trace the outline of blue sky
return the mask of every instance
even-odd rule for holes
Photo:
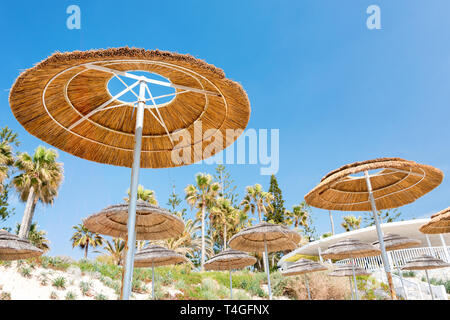
[[[23,2],[3,1],[0,5],[0,34],[4,48],[0,53],[1,68],[0,85],[0,127],[7,125],[18,133],[22,144],[19,150],[31,152],[39,145],[47,145],[26,132],[13,116],[8,103],[8,91],[21,70],[29,68],[54,52],[113,47],[124,45],[189,53],[223,69],[228,77],[241,83],[249,95],[252,111],[248,128],[261,129],[280,129],[280,167],[277,177],[288,208],[302,201],[304,196],[327,172],[347,163],[379,157],[396,156],[436,166],[448,174],[450,170],[450,151],[447,144],[450,139],[448,126],[450,94],[450,22],[448,18],[450,2],[443,0],[423,1],[401,0],[393,1],[371,0],[336,1],[332,0],[288,1],[115,1],[55,1]],[[71,226],[81,222],[82,218],[107,206],[121,201],[129,185],[130,169],[98,164],[77,158],[61,151],[59,160],[65,163],[65,180],[55,204],[51,207],[38,206],[35,217],[40,227],[47,231],[51,244],[51,255],[68,255],[81,258],[82,252],[70,247]],[[213,172],[214,166],[192,165],[179,168],[141,170],[141,183],[156,192],[160,204],[165,205],[173,182],[180,194],[197,172]],[[449,206],[450,181],[445,179],[439,187],[414,203],[400,208],[405,218],[423,217]],[[267,190],[270,177],[259,175],[259,165],[229,165],[228,169],[236,181],[241,196],[246,185],[261,183]],[[381,30],[369,30],[366,26],[366,7],[375,3],[381,7]],[[66,9],[71,3],[81,7],[81,30],[66,29]],[[313,217],[319,233],[330,231],[327,211],[313,208]],[[22,219],[23,205],[15,200],[16,214],[5,224],[11,226]],[[335,222],[338,226],[346,212],[335,212]]]

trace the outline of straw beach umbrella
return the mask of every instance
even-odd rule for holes
[[[28,240],[19,237],[4,230],[0,230],[0,261],[7,261],[25,259],[41,256],[43,254],[43,250],[40,249],[31,244]]]
[[[248,252],[265,252],[266,267],[267,266],[266,270],[268,282],[269,299],[273,299],[272,298],[268,257],[268,253],[278,251],[291,250],[295,249],[301,238],[301,237],[298,233],[291,230],[284,226],[265,222],[255,225],[244,229],[232,236],[229,242],[229,246],[233,249]]]
[[[213,257],[204,264],[206,270],[229,270],[230,286],[230,299],[233,299],[232,292],[232,269],[241,269],[252,265],[256,263],[257,259],[241,251],[230,249],[226,249]]]
[[[447,208],[436,213],[431,216],[431,220],[423,225],[419,228],[420,232],[421,232],[425,234],[435,234],[450,233],[450,207]]]
[[[352,264],[353,265],[342,265],[337,268],[329,274],[327,275],[334,277],[347,277],[349,278],[349,282],[352,295],[352,301],[353,299],[353,289],[352,284],[351,277],[356,275],[359,276],[370,275],[370,273],[366,270],[360,267],[356,267]],[[357,291],[357,287],[355,287],[355,294]]]
[[[387,257],[377,210],[396,208],[413,202],[439,185],[443,179],[442,171],[431,166],[399,158],[380,158],[372,160],[352,163],[344,166],[327,174],[316,187],[305,196],[305,201],[312,206],[328,210],[355,211],[372,211],[374,217],[378,238],[380,242],[381,256],[388,281],[392,298],[396,300],[389,263]],[[369,174],[370,170],[377,170],[376,172]]]
[[[14,115],[29,133],[59,149],[81,158],[97,162],[132,168],[127,228],[128,232],[123,299],[129,299],[133,269],[135,238],[136,202],[140,168],[165,168],[190,164],[214,155],[233,143],[247,125],[250,113],[250,105],[246,93],[239,84],[226,78],[223,70],[191,56],[164,51],[124,47],[63,53],[56,53],[24,72],[18,77],[10,91],[9,101]],[[108,91],[108,83],[113,78],[120,81],[124,89],[116,94]],[[157,96],[151,93],[155,86],[170,88],[172,92]],[[135,70],[159,75],[168,81],[157,80],[153,77],[136,74]],[[231,139],[215,139],[225,135],[229,129],[237,130]],[[121,101],[126,94],[133,94],[136,100],[129,102]],[[122,79],[134,82],[130,85]],[[173,100],[161,102],[168,98]],[[210,144],[203,142],[213,140]]]
[[[182,219],[166,210],[157,206],[149,204],[139,199],[136,205],[136,240],[161,240],[182,235],[185,226]],[[83,224],[88,230],[92,232],[117,238],[127,238],[128,204],[120,204],[107,207],[99,212],[88,217],[83,220]]]
[[[429,285],[430,295],[434,301],[434,297],[432,291],[431,284],[429,279],[428,270],[441,268],[445,268],[450,267],[450,264],[445,262],[442,260],[433,257],[429,255],[424,254],[406,263],[401,269],[408,270],[424,270],[426,275],[427,281]]]
[[[312,300],[308,281],[307,274],[308,273],[323,271],[328,270],[328,268],[318,263],[308,259],[300,259],[295,263],[287,268],[286,270],[282,271],[282,276],[292,276],[304,274],[305,285],[307,290],[308,298],[310,300]]]
[[[408,248],[415,247],[421,244],[421,241],[405,237],[395,234],[388,233],[384,236],[383,240],[385,245],[386,251],[390,251],[404,249]],[[403,276],[400,267],[397,262],[397,267],[406,299],[408,299],[406,288],[404,284]],[[371,244],[379,248],[379,241],[376,241]]]
[[[154,291],[155,285],[155,276],[154,267],[169,265],[179,264],[187,261],[186,257],[172,250],[156,245],[149,245],[144,248],[136,253],[134,262],[134,266],[139,268],[146,267],[152,267],[152,299],[155,299],[155,295]]]
[[[352,261],[352,266],[355,270],[355,258],[377,256],[382,252],[374,246],[354,239],[347,238],[333,244],[326,250],[322,254],[323,258],[330,259],[340,260],[350,258]],[[353,277],[355,288],[355,294],[357,301],[358,299],[356,275],[353,272]]]

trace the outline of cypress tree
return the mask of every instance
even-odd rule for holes
[[[282,192],[278,185],[277,179],[276,179],[275,175],[272,175],[270,181],[270,186],[268,191],[274,196],[274,200],[272,202],[273,210],[272,212],[268,212],[266,219],[266,221],[273,220],[274,223],[280,224],[284,223],[284,214],[285,212],[284,201],[282,196]]]

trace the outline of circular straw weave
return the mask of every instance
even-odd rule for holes
[[[289,266],[286,270],[282,271],[282,275],[287,276],[301,275],[302,274],[314,272],[324,271],[328,270],[328,268],[314,261],[307,259],[301,259],[294,263],[295,264]]]
[[[19,237],[4,230],[0,230],[0,261],[4,261],[26,259],[41,256],[43,253],[43,251],[33,245],[27,240]]]
[[[256,263],[257,259],[241,251],[230,249],[221,252],[213,257],[209,260],[205,262],[204,266],[206,270],[224,270],[241,269],[252,265]]]
[[[208,91],[208,93],[176,89],[177,95],[169,102],[161,103],[155,108],[150,99],[146,103],[150,108],[144,112],[141,168],[155,168],[172,167],[187,164],[172,162],[172,150],[187,157],[193,163],[216,154],[234,142],[249,122],[250,104],[246,93],[240,84],[226,78],[223,70],[192,56],[164,51],[123,47],[96,50],[56,53],[21,74],[15,82],[10,91],[9,101],[13,114],[29,133],[55,147],[78,157],[96,162],[128,167],[132,167],[136,116],[133,103],[129,103],[113,98],[107,88],[110,80],[115,77],[113,73],[105,71],[105,67],[120,72],[146,71],[166,78],[173,84]],[[235,133],[225,140],[227,129],[233,129]],[[154,118],[160,115],[166,125],[164,126]],[[89,114],[90,118],[77,122]],[[217,139],[221,134],[223,142]],[[194,124],[198,125],[194,133]]]
[[[142,201],[138,201],[136,207],[136,240],[159,240],[180,236],[184,230],[184,224],[183,220],[169,212],[169,211]],[[83,221],[84,226],[90,231],[96,233],[113,237],[127,239],[128,204],[111,205],[98,213],[85,218]]]
[[[450,231],[450,207],[436,213],[431,216],[431,220],[423,225],[419,228],[420,232],[424,233],[425,234],[436,234],[449,233]]]
[[[310,205],[319,208],[330,210],[353,211],[372,211],[366,181],[362,173],[367,170],[379,170],[375,175],[371,174],[370,179],[377,210],[396,208],[413,202],[439,185],[442,181],[444,176],[441,170],[428,165],[419,164],[415,162],[398,158],[380,158],[346,165],[327,174],[318,185],[305,196],[305,201]],[[359,173],[359,176],[352,176]]]
[[[397,234],[393,234],[389,233],[384,235],[383,240],[387,251],[397,250],[419,246],[422,242],[419,240],[413,239],[401,236]],[[379,248],[379,241],[377,240],[372,243],[372,245],[377,246],[375,247]]]
[[[264,239],[266,240],[268,252],[274,252],[278,251],[291,250],[295,249],[300,241],[301,237],[298,233],[290,230],[285,226],[263,222],[253,226],[249,227],[242,230],[238,233],[232,236],[229,242],[230,247],[236,250],[241,250],[247,252],[264,252]]]
[[[450,264],[440,259],[435,258],[429,255],[424,254],[414,259],[413,259],[405,264],[401,269],[408,270],[427,270],[432,269],[445,268],[450,267]]]
[[[333,271],[327,275],[337,277],[349,277],[353,276],[353,269],[352,265],[341,265]],[[354,266],[354,268],[355,276],[359,276],[370,275],[370,272],[360,267],[356,266]]]
[[[156,267],[160,266],[177,264],[182,263],[187,261],[186,257],[172,250],[156,245],[150,245],[135,253],[135,261],[134,263],[135,267]]]
[[[374,246],[370,244],[364,243],[358,240],[354,239],[347,238],[333,244],[326,250],[322,253],[322,257],[329,259],[342,260],[340,259],[355,258],[364,257],[377,256],[381,254],[381,251]]]

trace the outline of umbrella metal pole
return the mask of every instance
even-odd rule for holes
[[[355,296],[356,300],[359,300],[358,292],[357,283],[355,272],[355,261],[356,260],[352,259],[352,270],[354,283],[355,289]]]
[[[405,286],[404,281],[402,274],[402,271],[398,265],[397,267],[402,286],[405,296],[405,300],[408,300],[408,295],[407,290]]]
[[[309,301],[310,300],[312,300],[311,297],[309,285],[306,273],[304,276],[305,278],[305,284],[307,291]]]
[[[270,279],[269,260],[268,262],[267,242],[265,236],[264,237],[264,242],[265,256],[266,266],[267,266],[266,270],[268,282],[268,288],[269,296],[269,300],[272,300],[271,284]]]
[[[154,288],[155,290],[155,277],[154,268],[154,264],[152,261],[152,298],[154,301],[155,297],[155,293]]]
[[[428,273],[428,272],[425,268],[425,272],[427,280],[429,287],[431,298],[433,301],[434,299],[434,298],[431,285]]]
[[[133,156],[133,162],[131,175],[130,196],[128,210],[128,217],[127,228],[128,228],[126,249],[125,272],[124,281],[122,287],[122,300],[129,300],[131,292],[131,287],[133,272],[136,235],[135,224],[136,226],[136,214],[137,192],[139,176],[141,154],[144,111],[145,101],[145,82],[140,81],[139,100],[136,115],[135,142]]]
[[[383,263],[390,290],[390,293],[393,300],[396,300],[397,298],[394,288],[389,262],[387,256],[383,237],[383,233],[381,229],[378,217],[375,200],[373,194],[371,183],[368,171],[364,171],[368,191],[370,203],[371,203],[371,207],[374,217],[378,238],[381,251],[381,256]]]
[[[232,289],[232,269],[229,270],[230,286],[230,300],[233,300]]]
[[[351,277],[348,277],[349,279],[350,288],[351,292],[351,299],[354,300],[354,294],[352,282]]]

